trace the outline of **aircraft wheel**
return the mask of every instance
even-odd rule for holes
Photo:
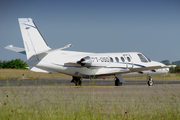
[[[121,86],[122,85],[122,81],[121,83],[120,81],[117,77],[115,81],[115,86]]]
[[[80,77],[79,79],[75,80],[75,86],[81,86],[82,85],[82,81]]]
[[[76,77],[74,75],[71,81],[72,82],[76,83],[75,84],[75,86],[81,86],[82,85],[82,81],[81,77]]]
[[[153,86],[154,82],[151,77],[149,77],[148,84],[149,86]]]

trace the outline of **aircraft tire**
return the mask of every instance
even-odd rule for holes
[[[83,80],[79,79],[75,81],[75,86],[81,86],[82,85],[82,81]]]
[[[151,86],[153,86],[154,82],[152,79],[148,81],[148,85]]]
[[[122,84],[122,82],[118,81],[120,80],[116,78],[115,82],[115,86],[121,86]]]
[[[80,77],[76,77],[74,75],[71,81],[72,82],[74,82],[75,86],[81,86],[82,84],[82,78]]]

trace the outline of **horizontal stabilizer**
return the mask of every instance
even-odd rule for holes
[[[26,55],[26,53],[24,48],[14,47],[13,45],[9,45],[4,48],[15,52],[16,52]]]
[[[60,50],[68,48],[72,46],[73,45],[69,44],[65,46],[64,47],[52,50],[47,50],[42,52],[36,53],[36,55],[45,54],[46,54]]]
[[[69,44],[65,46],[64,47],[52,50],[48,51],[47,53],[48,53],[60,50],[68,48],[74,46],[71,44]]]

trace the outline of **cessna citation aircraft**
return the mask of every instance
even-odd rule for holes
[[[52,50],[47,44],[40,33],[37,27],[31,18],[19,18],[19,23],[22,35],[24,46],[25,48],[14,47],[12,44],[4,48],[27,55],[27,62],[31,71],[40,72],[50,73],[54,72],[67,74],[72,76],[72,80],[76,85],[82,85],[82,78],[100,78],[100,77],[104,78],[108,76],[115,76],[115,86],[121,86],[124,81],[123,76],[147,76],[148,85],[151,86],[153,85],[153,81],[151,77],[155,75],[160,75],[168,73],[169,67],[173,66],[167,66],[161,63],[157,62],[151,60],[141,53],[137,52],[117,53],[92,53],[86,52],[66,51],[62,49],[64,49],[73,46],[70,44],[64,47]]]

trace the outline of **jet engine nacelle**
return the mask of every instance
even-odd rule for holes
[[[109,65],[110,61],[109,57],[107,56],[87,56],[83,58],[81,58],[81,60],[76,63],[81,64],[81,66],[90,68],[91,67],[104,67],[108,65]]]

